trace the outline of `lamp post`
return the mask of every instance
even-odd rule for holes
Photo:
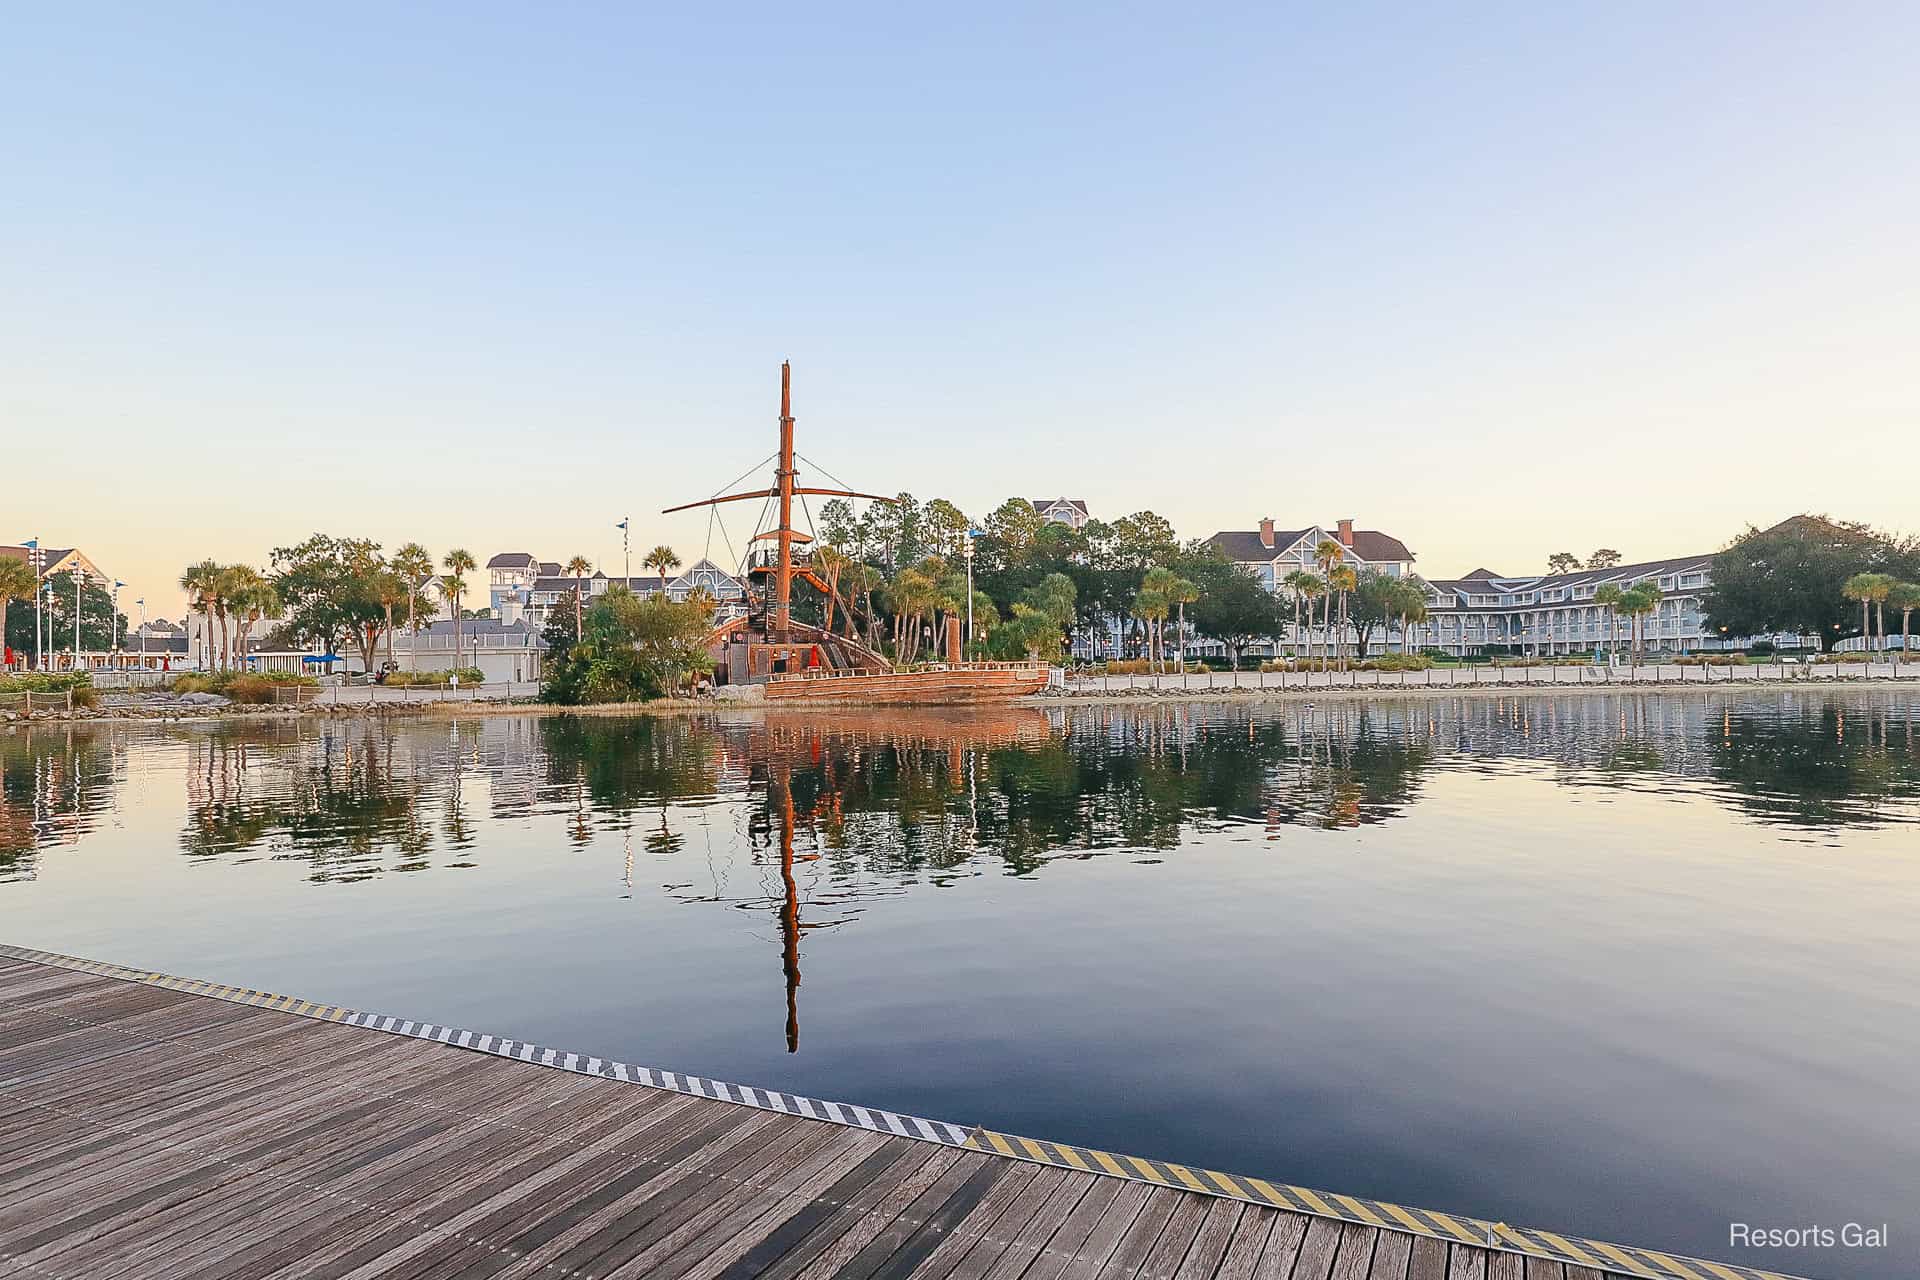
[[[117,630],[117,607],[118,591],[126,584],[119,580],[114,580],[112,588],[110,615],[110,648],[115,664],[119,664],[119,646],[120,640]]]
[[[966,640],[970,645],[974,640],[973,571],[975,552],[975,539],[980,536],[981,531],[970,526],[966,534],[963,550],[966,569],[967,606],[966,619]]]
[[[74,572],[75,602],[73,671],[78,673],[81,663],[81,651],[82,593],[86,575],[82,568],[76,566]]]
[[[42,605],[43,583],[41,579],[42,556],[38,538],[27,539],[25,544],[29,552],[29,563],[34,575],[35,586],[34,593],[35,621],[34,657],[34,669],[43,668]]]
[[[145,669],[147,665],[147,620],[144,597],[135,601],[141,612],[141,668]]]

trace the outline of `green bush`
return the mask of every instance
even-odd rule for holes
[[[91,687],[91,676],[87,673],[38,673],[25,672],[11,675],[0,675],[0,692],[17,693],[21,692],[48,693],[62,692],[69,688]]]
[[[175,694],[211,693],[232,698],[236,701],[263,703],[273,701],[272,689],[276,686],[314,686],[319,682],[311,677],[280,671],[260,671],[226,670],[200,673],[185,673],[175,676],[166,687]],[[248,691],[244,697],[235,692],[237,685]]]
[[[1359,664],[1359,670],[1394,672],[1392,671],[1414,671],[1430,669],[1434,664],[1433,660],[1423,654],[1413,654],[1389,653],[1374,659],[1367,660]]]

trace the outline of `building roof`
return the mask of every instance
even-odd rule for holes
[[[1082,514],[1088,514],[1088,506],[1086,500],[1061,497],[1052,499],[1028,499],[1031,505],[1038,511],[1061,505],[1072,507]]]
[[[1299,529],[1274,531],[1272,547],[1265,545],[1260,530],[1216,532],[1209,541],[1237,563],[1252,563],[1272,560],[1307,535],[1316,531],[1326,532],[1323,526],[1309,526]],[[1369,563],[1388,562],[1410,562],[1416,558],[1401,540],[1376,530],[1355,530],[1353,536],[1352,552],[1360,559]]]
[[[540,561],[537,566],[537,572],[539,576],[548,577],[556,577],[562,574],[563,566],[557,562]]]
[[[1370,530],[1355,530],[1353,534],[1353,550],[1364,560],[1371,562],[1411,561],[1416,558],[1409,548],[1399,539],[1378,531]]]
[[[42,556],[41,564],[43,574],[59,564],[74,553],[74,548],[53,548],[41,547],[40,551]],[[31,549],[24,546],[0,546],[0,557],[15,559],[30,563]]]
[[[530,553],[519,552],[497,554],[490,558],[485,567],[489,569],[532,569],[539,563]]]
[[[534,631],[524,619],[505,624],[496,618],[470,618],[460,620],[461,636],[467,638],[513,634],[527,634]],[[455,623],[450,619],[440,619],[429,623],[424,623],[419,627],[420,634],[436,636],[452,636]],[[396,635],[397,642],[404,642],[404,631]]]
[[[1309,529],[1276,530],[1273,535],[1273,544],[1270,548],[1263,542],[1260,530],[1244,531],[1223,531],[1215,533],[1209,540],[1231,560],[1240,563],[1272,560],[1310,531]]]
[[[1709,569],[1714,558],[1712,552],[1598,569],[1584,569],[1562,574],[1545,574],[1513,578],[1497,577],[1479,569],[1463,578],[1428,580],[1431,587],[1444,594],[1478,594],[1528,592],[1540,590],[1570,590],[1577,587],[1612,582],[1625,584],[1695,569]],[[1515,606],[1467,606],[1489,609]]]

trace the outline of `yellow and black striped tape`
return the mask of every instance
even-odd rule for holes
[[[1657,1280],[1794,1280],[1778,1273],[1620,1245],[1351,1196],[1067,1144],[1044,1141],[976,1128],[965,1144],[968,1148],[1029,1161],[1170,1187],[1364,1225],[1538,1257]]]

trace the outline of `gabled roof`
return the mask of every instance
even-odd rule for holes
[[[487,563],[485,567],[489,569],[532,569],[539,563],[530,553],[520,552],[495,554]]]
[[[1032,498],[1027,499],[1037,512],[1056,506],[1066,506],[1074,508],[1083,515],[1088,514],[1088,505],[1084,499],[1073,499],[1062,497],[1052,499],[1040,498],[1036,499]]]
[[[1218,532],[1208,541],[1220,548],[1232,560],[1241,564],[1272,560],[1313,532],[1326,532],[1322,526],[1309,526],[1301,529],[1274,531],[1272,547],[1264,544],[1259,530]],[[1371,563],[1412,561],[1416,558],[1401,540],[1376,530],[1355,530],[1351,551],[1360,560]]]
[[[1362,559],[1371,562],[1411,561],[1416,557],[1401,540],[1381,532],[1372,530],[1356,530],[1353,535],[1353,550]]]
[[[1260,530],[1216,532],[1208,541],[1222,550],[1229,560],[1239,563],[1273,560],[1311,530],[1309,529],[1275,530],[1273,546],[1269,547],[1262,540]]]
[[[563,566],[556,562],[540,561],[537,567],[539,576],[546,577],[556,577],[561,575]]]

